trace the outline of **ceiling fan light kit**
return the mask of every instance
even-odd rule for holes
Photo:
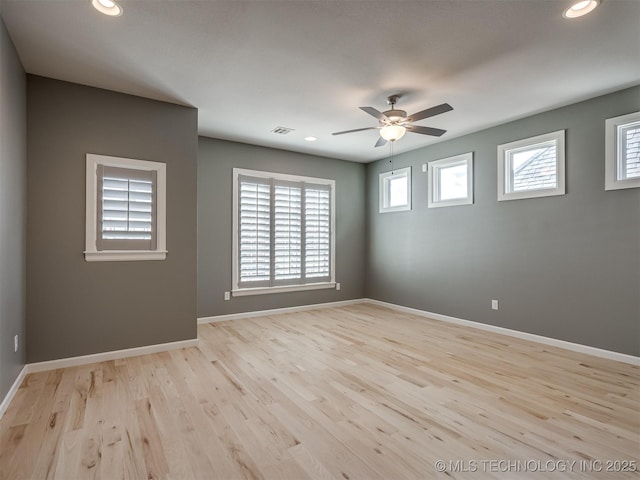
[[[406,128],[401,125],[390,124],[385,126],[380,129],[380,136],[386,140],[392,142],[398,140],[404,136],[406,132]]]
[[[440,136],[444,134],[446,130],[420,126],[411,124],[414,122],[453,110],[451,106],[446,103],[417,112],[409,117],[404,110],[395,109],[395,105],[399,99],[401,95],[393,95],[387,98],[387,102],[392,108],[382,113],[373,107],[360,107],[361,110],[378,119],[380,125],[372,127],[368,127],[332,133],[332,135],[337,135],[375,129],[379,130],[380,137],[374,147],[379,147],[385,145],[387,141],[394,142],[403,137],[407,131],[432,136]]]

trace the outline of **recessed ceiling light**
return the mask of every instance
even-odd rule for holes
[[[93,7],[100,12],[106,15],[113,16],[118,16],[122,15],[123,11],[122,7],[114,0],[91,0]]]
[[[317,137],[312,136],[308,136],[304,138],[304,140],[309,142],[313,142],[317,140]]]
[[[563,12],[563,17],[568,19],[577,18],[585,15],[589,13],[595,9],[599,4],[601,0],[583,0],[575,3]]]

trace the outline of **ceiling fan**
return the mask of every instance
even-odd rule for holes
[[[387,102],[391,107],[388,111],[381,112],[372,107],[360,107],[360,109],[378,119],[380,125],[372,127],[368,127],[332,133],[332,135],[339,135],[374,129],[380,130],[380,137],[374,147],[379,147],[384,145],[389,141],[393,142],[401,138],[407,131],[427,135],[435,136],[439,137],[447,131],[445,130],[429,127],[414,125],[411,123],[434,116],[453,110],[449,104],[445,103],[423,110],[408,116],[404,110],[396,110],[395,106],[401,95],[393,95],[388,97]]]

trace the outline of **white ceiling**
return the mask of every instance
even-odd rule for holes
[[[455,110],[417,123],[449,130],[441,139],[409,133],[393,146],[396,154],[515,119],[640,83],[640,0],[605,0],[591,15],[571,21],[561,17],[570,0],[385,0],[240,0],[218,1],[158,0],[120,0],[125,15],[113,19],[96,12],[88,0],[2,0],[2,16],[27,72],[146,97],[194,106],[199,110],[199,134],[207,136],[368,163],[389,155],[389,147],[373,148],[379,134],[375,130],[334,137],[331,132],[376,125],[377,121],[357,108],[366,105],[385,111],[388,94],[404,93],[397,107],[410,113],[448,101]],[[284,137],[271,132],[277,125],[296,129]],[[319,137],[317,143],[304,142],[307,135]]]

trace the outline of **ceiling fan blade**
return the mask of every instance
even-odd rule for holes
[[[340,135],[344,134],[357,132],[362,131],[376,129],[380,127],[364,127],[366,128],[362,128],[344,131],[332,133],[332,135]]]
[[[443,104],[420,111],[414,114],[407,117],[407,121],[414,122],[422,119],[427,118],[447,112],[454,109],[447,103],[443,103]]]
[[[377,142],[376,141],[375,147],[379,147],[385,145],[387,142],[387,140],[382,137],[380,137]]]
[[[447,131],[445,130],[429,127],[409,125],[405,127],[411,132],[440,137]]]
[[[383,114],[383,113],[372,107],[359,107],[361,110],[371,115],[376,118],[382,122],[386,123],[390,121],[387,116]]]

